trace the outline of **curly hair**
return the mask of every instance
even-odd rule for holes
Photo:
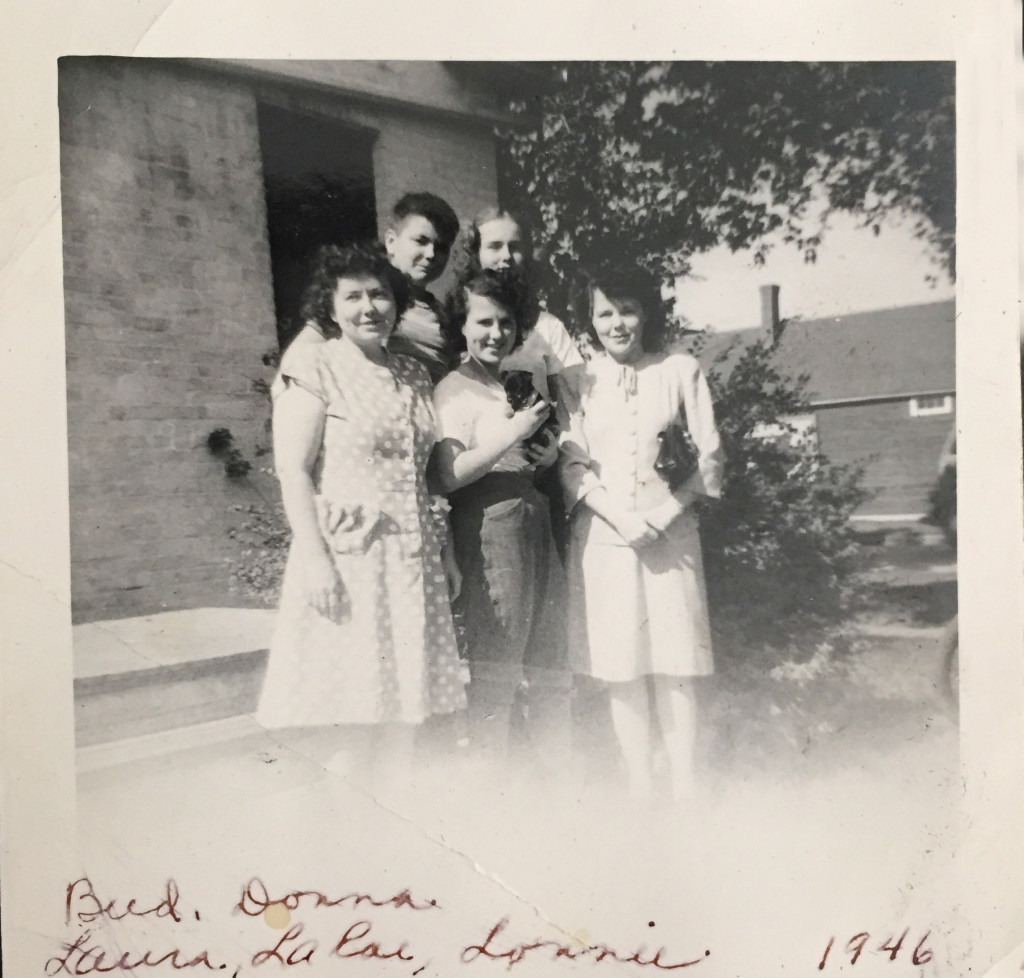
[[[431,222],[442,244],[450,247],[460,231],[459,220],[454,210],[443,198],[428,192],[411,192],[403,195],[392,208],[392,227],[396,228],[410,216],[420,216]]]
[[[466,343],[462,330],[467,320],[470,295],[474,295],[486,298],[508,310],[512,315],[517,330],[512,349],[519,348],[534,323],[524,318],[523,292],[527,287],[525,278],[517,268],[510,268],[501,271],[483,270],[459,285],[449,294],[447,302],[447,316],[458,350],[465,351]]]
[[[396,319],[401,316],[409,302],[409,288],[404,276],[391,264],[382,248],[377,244],[359,244],[349,246],[325,245],[320,248],[313,260],[309,280],[303,294],[300,313],[304,321],[315,323],[327,339],[340,336],[341,330],[333,315],[334,294],[341,278],[374,278],[390,290],[396,302]]]
[[[669,340],[670,326],[660,280],[640,266],[628,261],[624,267],[622,263],[610,263],[581,270],[576,275],[570,289],[569,309],[575,335],[589,337],[597,350],[603,348],[593,326],[593,299],[596,291],[600,291],[608,298],[630,298],[638,301],[644,311],[643,350],[650,352],[662,350]]]

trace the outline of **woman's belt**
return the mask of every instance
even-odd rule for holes
[[[541,495],[534,485],[532,473],[527,471],[516,472],[492,471],[466,486],[450,494],[448,498],[453,510],[456,511],[461,508],[486,506],[513,498],[531,498]]]

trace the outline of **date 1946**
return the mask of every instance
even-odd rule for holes
[[[871,940],[869,932],[861,932],[852,936],[846,943],[845,953],[850,955],[850,964],[855,965]],[[890,936],[876,948],[878,953],[888,953],[890,962],[896,960],[909,934],[909,927],[896,938]],[[919,966],[925,964],[932,959],[932,952],[924,946],[931,932],[926,931],[911,953],[912,965]],[[818,966],[818,970],[824,970],[835,941],[835,937],[830,937]]]

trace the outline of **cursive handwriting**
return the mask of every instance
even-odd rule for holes
[[[65,922],[70,923],[72,919],[72,906],[75,905],[74,916],[81,923],[91,923],[101,917],[114,921],[121,920],[129,916],[142,917],[153,915],[157,917],[169,917],[176,922],[182,921],[177,909],[179,898],[178,886],[173,879],[166,880],[163,898],[153,906],[143,910],[136,909],[136,898],[130,898],[124,910],[116,910],[116,900],[111,900],[104,904],[97,895],[88,877],[83,877],[68,885],[66,892],[66,913]]]
[[[86,930],[72,943],[63,943],[63,955],[56,955],[48,959],[44,967],[47,975],[55,976],[61,973],[80,976],[95,973],[107,973],[115,971],[131,971],[141,968],[154,968],[167,965],[176,970],[203,967],[212,971],[224,971],[226,964],[213,965],[206,950],[188,957],[179,949],[173,949],[159,956],[153,951],[148,950],[133,958],[131,952],[124,952],[118,957],[109,956],[106,950],[96,945],[90,945],[91,932]]]
[[[378,926],[368,908],[392,908],[419,911],[441,909],[437,901],[414,898],[406,888],[385,899],[359,890],[331,896],[319,890],[292,889],[272,895],[260,877],[254,876],[241,888],[241,895],[231,912],[257,918],[271,908],[279,909],[265,919],[269,925],[286,929],[260,939],[262,948],[247,958],[254,969],[275,962],[278,970],[321,962],[321,958],[410,963],[418,959],[402,937],[381,939],[373,929]],[[102,898],[86,875],[66,886],[65,921],[83,931],[75,939],[61,944],[62,951],[47,959],[44,969],[47,976],[102,974],[160,968],[175,970],[198,969],[229,974],[229,964],[212,962],[208,950],[188,955],[179,946],[158,954],[155,950],[125,951],[105,949],[85,925],[137,918],[166,918],[180,924],[185,917],[201,920],[199,910],[181,909],[178,885],[168,878],[158,899],[146,901]],[[642,944],[632,954],[602,941],[586,944],[576,939],[539,938],[517,943],[510,935],[510,917],[503,916],[480,942],[461,946],[460,961],[465,965],[482,960],[501,961],[509,968],[525,960],[611,962],[664,971],[691,968],[710,956],[710,949],[694,960],[681,960],[662,946],[652,951]],[[302,909],[345,906],[351,911],[366,906],[332,946],[309,934],[303,921],[290,919],[290,912]],[[855,964],[869,937],[862,933],[852,938],[847,948]],[[880,948],[894,960],[907,936],[906,931],[896,943],[891,939]],[[927,933],[913,955],[914,964],[928,960],[932,952],[922,950]],[[823,970],[835,939],[826,948],[818,970]],[[420,959],[416,975],[430,964]]]
[[[276,960],[280,964],[289,966],[305,963],[311,963],[313,957],[319,946],[319,941],[312,939],[296,944],[304,931],[304,926],[301,922],[288,928],[273,947],[256,952],[251,959],[252,966],[260,966],[272,960]],[[287,945],[296,945],[291,948]]]
[[[693,966],[711,954],[706,950],[702,958],[670,964],[662,961],[662,955],[667,952],[663,946],[648,958],[643,947],[628,956],[603,943],[597,944],[573,946],[554,940],[539,940],[529,943],[513,944],[502,950],[495,946],[495,939],[508,927],[509,919],[504,917],[492,928],[482,944],[469,945],[462,950],[460,957],[463,963],[470,963],[482,957],[494,960],[506,959],[509,967],[522,961],[529,951],[545,949],[552,951],[552,960],[564,959],[573,960],[589,956],[595,963],[609,960],[666,970],[674,970]]]
[[[367,893],[351,892],[336,898],[332,898],[317,890],[295,890],[273,898],[269,895],[265,885],[259,877],[254,877],[245,885],[240,899],[235,909],[249,916],[259,916],[270,906],[281,905],[290,910],[297,910],[302,902],[310,903],[316,907],[335,907],[348,904],[354,907],[367,903],[375,907],[391,906],[397,909],[406,908],[419,911],[439,908],[436,900],[418,901],[413,898],[408,889],[404,889],[387,899],[378,899]]]
[[[349,926],[331,952],[337,957],[352,959],[357,958],[368,959],[412,961],[414,957],[409,951],[408,943],[403,941],[397,948],[385,951],[377,941],[367,941],[372,929],[371,921],[359,920]],[[271,961],[287,966],[311,963],[320,945],[316,939],[300,940],[304,933],[304,925],[300,922],[289,927],[273,947],[256,952],[251,959],[252,966],[259,967]]]
[[[372,926],[369,921],[361,920],[350,925],[336,946],[333,953],[341,958],[396,959],[404,961],[413,961],[413,955],[404,953],[409,949],[407,943],[403,941],[397,949],[386,952],[382,951],[380,945],[374,941],[370,941],[361,947],[349,945],[359,941],[363,941],[370,933]]]

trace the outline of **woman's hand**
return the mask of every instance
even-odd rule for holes
[[[477,444],[470,449],[456,438],[444,438],[437,444],[432,462],[437,486],[444,492],[449,493],[470,484],[490,472],[501,456],[515,445],[529,437],[541,426],[549,414],[550,406],[544,402],[514,413],[510,412],[501,417],[491,417],[481,423],[477,430]]]
[[[540,469],[547,469],[557,461],[559,451],[557,438],[550,429],[545,429],[541,434],[541,442],[529,445],[526,452],[528,459]]]
[[[322,550],[302,560],[303,572],[303,587],[307,602],[319,613],[332,621],[339,622],[342,607],[341,583],[331,558]]]
[[[535,433],[549,416],[550,406],[547,402],[541,401],[534,405],[516,412],[507,420],[508,430],[512,439],[511,444],[523,441]]]
[[[617,532],[626,544],[635,549],[639,549],[652,543],[658,539],[659,534],[647,522],[642,515],[634,511],[621,508],[610,499],[606,489],[602,486],[597,486],[583,497],[583,503]]]
[[[675,491],[672,496],[663,504],[643,512],[643,518],[654,530],[660,534],[666,533],[673,523],[688,510],[692,507],[697,498],[695,493],[680,489]]]
[[[633,511],[624,511],[616,515],[612,525],[626,543],[634,549],[640,549],[656,541],[659,537],[659,532],[647,522],[643,516]]]

